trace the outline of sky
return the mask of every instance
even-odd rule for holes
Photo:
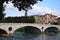
[[[32,5],[32,9],[28,10],[28,15],[43,15],[47,13],[55,15],[58,17],[60,17],[60,0],[44,0],[41,2],[38,1],[33,7]],[[25,12],[24,10],[20,11],[17,11],[19,10],[15,7],[13,5],[10,1],[9,4],[4,3],[5,6],[6,4],[6,7],[4,13],[7,15],[4,17],[13,16],[24,16]]]

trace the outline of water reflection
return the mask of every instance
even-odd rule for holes
[[[60,40],[60,33],[59,33],[55,35],[50,35],[52,34],[49,35],[45,34],[41,34],[38,36],[33,36],[29,34],[24,36],[25,37],[0,37],[0,40]],[[26,38],[26,36],[27,36],[27,37]],[[30,36],[30,37],[29,38],[29,36]]]
[[[60,32],[49,31],[44,33],[49,36],[54,36],[58,34]]]
[[[55,35],[46,35],[46,40],[60,40],[60,33],[59,33]]]

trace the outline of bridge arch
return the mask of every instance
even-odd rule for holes
[[[27,31],[32,32],[39,33],[37,32],[41,33],[41,30],[38,28],[34,26],[26,26],[24,27]]]
[[[8,34],[6,30],[0,28],[0,34]]]
[[[18,31],[23,28],[24,30],[22,31],[33,33],[34,32],[35,33],[39,33],[40,35],[41,31],[39,28],[38,28],[34,26],[23,26],[23,27],[15,29],[13,33],[14,35],[14,32]]]
[[[44,30],[44,33],[51,32],[58,33],[59,32],[59,28],[57,27],[51,26],[47,28]]]

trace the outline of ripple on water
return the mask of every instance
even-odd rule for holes
[[[40,34],[39,36],[33,37],[0,37],[0,40],[60,40],[60,33],[58,33],[58,34],[54,36],[55,35],[49,36],[45,34]]]

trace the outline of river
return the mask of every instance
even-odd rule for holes
[[[31,37],[33,36],[29,37],[0,37],[0,40],[60,40],[60,33],[59,33],[55,35],[51,35],[41,34],[39,36]]]

